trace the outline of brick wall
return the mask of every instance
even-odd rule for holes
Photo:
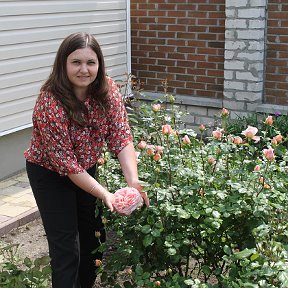
[[[162,92],[161,81],[167,78],[170,87],[169,92],[176,94],[219,99],[223,97],[224,54],[225,22],[225,0],[202,1],[180,0],[131,0],[131,23],[132,45],[132,73],[143,81],[145,90],[156,92]]]
[[[267,41],[266,48],[267,46],[265,93],[265,102],[273,104],[284,105],[288,105],[288,16],[287,18],[288,10],[288,1],[273,0],[269,0],[267,10],[268,10],[267,19]]]

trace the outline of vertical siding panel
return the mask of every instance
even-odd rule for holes
[[[111,77],[120,78],[127,72],[127,13],[126,9],[128,0],[110,0],[64,1],[0,1],[0,136],[4,135],[31,124],[31,114],[40,86],[50,73],[55,54],[63,38],[74,32],[83,31],[93,34],[102,46],[107,72]]]

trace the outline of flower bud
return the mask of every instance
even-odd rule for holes
[[[99,165],[103,165],[105,163],[105,159],[103,158],[99,158],[97,161],[98,166]]]
[[[161,105],[159,104],[153,104],[152,106],[152,110],[155,112],[157,112],[161,110]]]
[[[98,267],[102,266],[102,261],[100,259],[96,259],[95,262],[95,266]]]
[[[155,285],[156,287],[160,287],[161,286],[161,282],[159,281],[155,281]]]
[[[145,141],[140,141],[137,146],[138,148],[142,150],[146,148],[146,144],[147,145]]]
[[[100,231],[96,231],[95,233],[95,237],[98,238],[102,237],[101,236],[101,232]]]
[[[273,118],[270,114],[265,120],[265,124],[269,126],[271,126],[273,123]]]
[[[185,135],[182,139],[183,143],[186,144],[190,144],[191,142],[188,136],[189,135]]]

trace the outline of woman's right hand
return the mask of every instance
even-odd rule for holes
[[[113,205],[115,201],[115,197],[114,194],[110,193],[111,192],[106,191],[106,193],[104,194],[102,199],[107,208],[112,212],[114,212],[114,210],[115,210]]]

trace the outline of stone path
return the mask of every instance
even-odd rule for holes
[[[21,226],[39,217],[39,212],[37,208],[36,203],[31,190],[26,172],[27,171],[22,172],[9,178],[0,181],[0,237],[8,232],[14,228]]]

